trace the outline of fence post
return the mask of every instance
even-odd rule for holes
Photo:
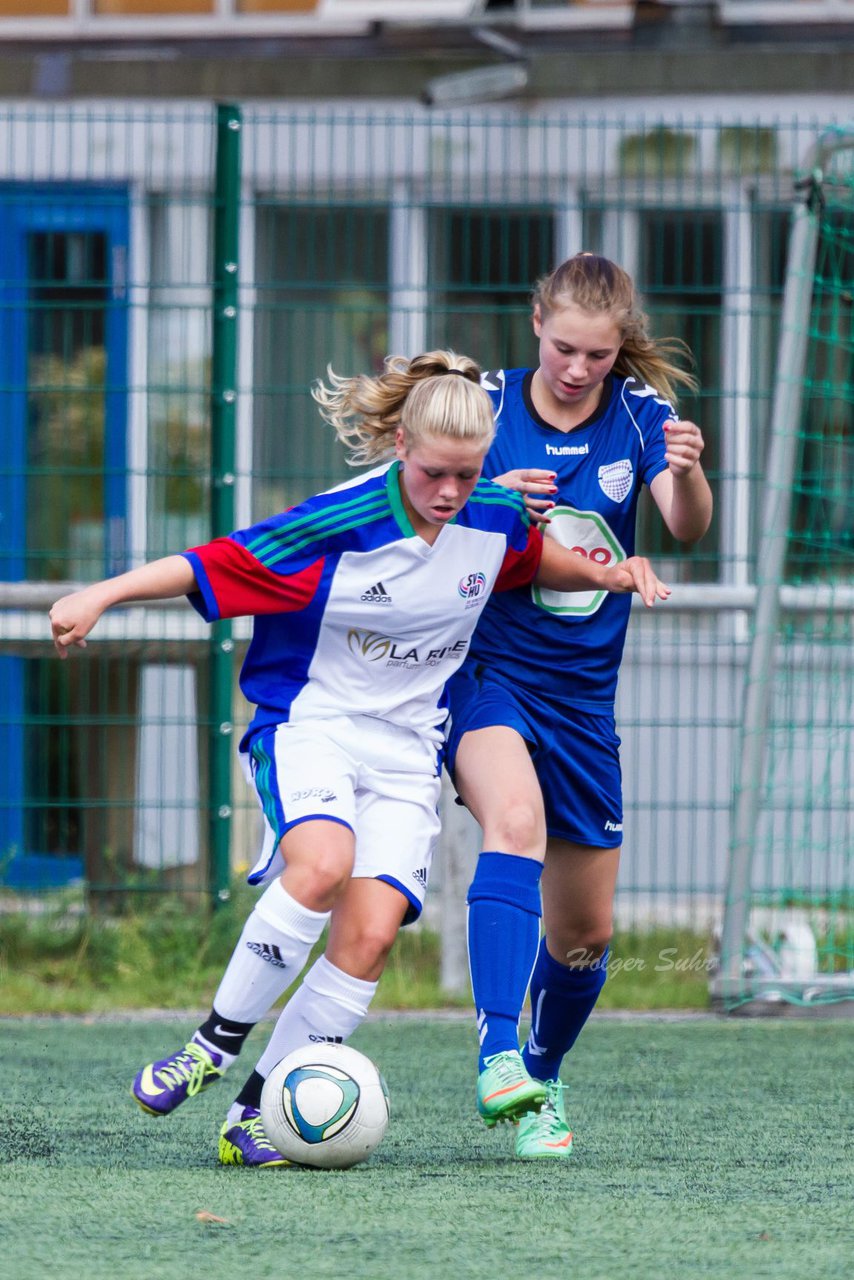
[[[217,115],[213,249],[213,306],[211,384],[211,537],[230,533],[234,527],[235,435],[237,380],[237,331],[241,113],[235,105],[217,104]],[[232,699],[232,630],[230,622],[218,622],[212,625],[209,646],[209,688],[210,722],[208,778],[209,786],[209,888],[214,904],[226,902],[230,893],[231,761],[233,746]]]
[[[773,680],[780,609],[780,588],[784,578],[802,404],[819,223],[815,175],[806,184],[806,197],[796,204],[791,230],[771,418],[771,437],[765,475],[765,496],[760,524],[757,560],[757,596],[746,675],[738,761],[734,784],[734,803],[721,946],[721,982],[724,997],[737,997],[745,985],[742,967],[749,916],[749,887],[767,751],[767,735],[773,697]]]
[[[449,995],[461,996],[471,992],[470,984],[467,942],[467,917],[466,894],[472,878],[482,844],[482,831],[468,810],[455,803],[455,791],[447,776],[443,774],[441,808],[442,830],[440,838],[441,876],[440,903],[440,983],[442,991]]]

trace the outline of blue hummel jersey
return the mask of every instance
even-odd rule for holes
[[[447,713],[443,685],[468,652],[470,638],[489,593],[532,581],[539,565],[543,539],[529,520],[520,496],[481,479],[464,508],[441,531],[432,547],[414,532],[403,505],[396,460],[249,528],[185,553],[194,570],[199,590],[189,599],[207,620],[254,615],[253,636],[241,672],[242,693],[258,708],[246,738],[268,725],[337,716],[370,715],[413,730],[439,745]]]
[[[672,406],[650,387],[611,375],[604,383],[600,405],[590,419],[566,434],[540,419],[529,395],[534,370],[516,369],[487,373],[482,380],[496,407],[497,435],[485,462],[484,474],[493,477],[518,468],[541,468],[557,472],[557,493],[546,535],[604,564],[619,562],[634,554],[637,503],[641,487],[666,468],[663,424],[676,416]],[[471,656],[518,684],[536,687],[544,695],[580,708],[601,708],[613,705],[630,609],[630,596],[600,592],[557,593],[531,585],[490,600],[472,641]]]

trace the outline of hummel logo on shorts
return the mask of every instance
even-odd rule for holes
[[[379,582],[364,592],[360,598],[362,602],[387,605],[392,603],[392,598],[387,592],[382,582]]]

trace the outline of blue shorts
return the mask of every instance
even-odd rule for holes
[[[517,731],[528,744],[544,800],[548,836],[595,848],[618,848],[623,840],[622,794],[618,736],[612,711],[589,712],[562,705],[558,707],[531,692],[503,683],[479,663],[469,662],[445,686],[451,711],[446,763],[451,778],[459,742],[466,731],[505,725]]]

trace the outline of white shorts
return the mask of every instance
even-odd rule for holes
[[[278,846],[283,836],[298,823],[319,819],[342,823],[354,832],[356,842],[354,878],[378,878],[398,889],[410,902],[405,924],[420,916],[439,828],[440,767],[435,747],[413,732],[363,715],[279,725],[258,734],[240,758],[245,773],[254,786],[264,818],[264,836],[260,855],[247,880],[256,885],[272,881],[286,866]]]

